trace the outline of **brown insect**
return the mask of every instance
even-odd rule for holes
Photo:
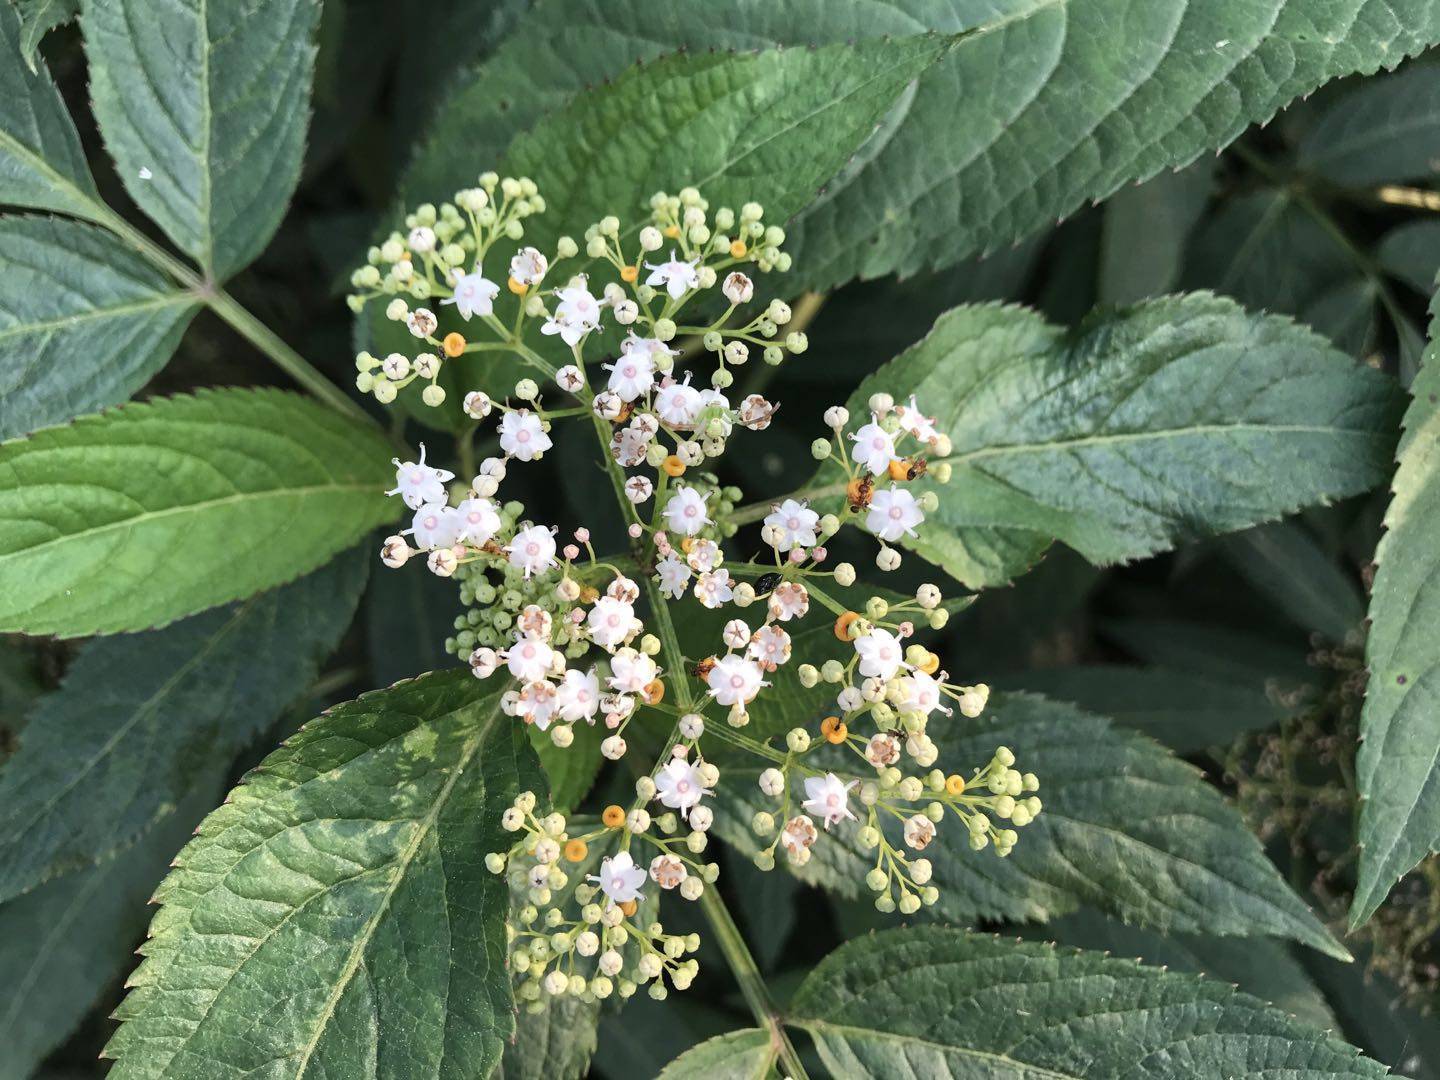
[[[714,667],[717,661],[713,655],[696,663],[692,670],[694,675],[703,681]]]
[[[849,507],[852,513],[858,513],[868,507],[873,496],[874,482],[872,476],[866,475],[849,482],[846,489],[846,494]]]

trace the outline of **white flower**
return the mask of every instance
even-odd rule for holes
[[[550,670],[554,654],[548,643],[538,639],[529,637],[521,637],[503,653],[508,668],[512,676],[524,683],[529,683],[543,680]]]
[[[855,815],[848,809],[848,791],[859,782],[854,779],[847,784],[833,773],[828,773],[823,777],[806,777],[805,782],[806,799],[801,803],[804,809],[822,818],[827,829],[845,819],[855,819]]]
[[[556,547],[553,535],[545,526],[535,525],[517,532],[506,548],[510,564],[523,569],[526,578],[545,571],[556,565],[555,555]]]
[[[592,641],[608,650],[615,648],[640,629],[640,621],[635,617],[633,605],[609,596],[602,596],[595,603],[587,616],[587,625]]]
[[[722,291],[731,304],[737,305],[748,302],[752,298],[754,290],[753,283],[746,275],[738,271],[733,271],[723,280]]]
[[[804,617],[807,613],[809,608],[808,592],[800,582],[783,582],[774,589],[769,599],[768,609],[773,617],[781,621]]]
[[[607,382],[608,388],[626,402],[632,402],[647,392],[654,383],[654,367],[648,350],[625,350],[615,364],[601,366],[612,373]]]
[[[518,614],[515,625],[522,634],[548,640],[551,635],[553,627],[553,615],[536,604],[528,604]]]
[[[768,428],[777,407],[759,394],[749,394],[742,400],[739,410],[739,420],[748,430],[762,431]]]
[[[635,467],[645,460],[648,442],[642,431],[631,427],[613,432],[611,443],[611,452],[616,462],[624,467]]]
[[[707,539],[697,539],[691,545],[690,549],[686,554],[686,560],[689,566],[697,572],[710,571],[720,564],[723,560],[723,554],[719,546],[715,541]]]
[[[501,521],[497,509],[489,499],[481,498],[471,498],[463,501],[454,510],[461,523],[460,533],[458,539],[467,540],[477,546],[483,545],[493,538],[501,527]]]
[[[583,284],[556,290],[555,295],[560,300],[553,315],[542,325],[541,333],[550,336],[559,334],[566,345],[573,347],[588,333],[600,325],[600,310],[599,303]]]
[[[703,396],[699,390],[689,385],[688,381],[684,382],[667,381],[655,395],[654,406],[656,413],[667,423],[674,427],[681,428],[693,427],[700,414],[703,404]]]
[[[795,499],[787,498],[775,507],[764,519],[764,524],[770,527],[770,534],[777,550],[786,552],[797,546],[812,547],[818,543],[816,531],[820,514]]]
[[[667,556],[655,565],[662,591],[672,599],[679,599],[686,591],[691,574],[690,568],[674,554]]]
[[[413,536],[417,548],[427,551],[439,548],[449,548],[459,542],[463,520],[457,512],[443,503],[432,503],[421,507],[414,515],[411,528],[403,533]]]
[[[668,808],[679,810],[682,818],[687,820],[690,809],[698,805],[703,795],[714,794],[711,790],[705,787],[700,768],[688,761],[680,759],[672,759],[661,768],[654,778],[658,799]]]
[[[694,595],[706,608],[716,609],[733,599],[733,589],[727,569],[719,569],[714,571],[704,572],[698,576],[694,589]]]
[[[606,589],[606,595],[618,600],[632,604],[638,599],[640,590],[638,585],[626,576],[617,574],[611,581]]]
[[[593,724],[599,706],[600,694],[598,678],[594,670],[583,672],[577,669],[568,669],[556,693],[557,710],[562,720],[573,723],[582,719]]]
[[[569,364],[558,369],[555,375],[555,380],[560,389],[573,393],[577,392],[585,383],[584,373],[577,365]]]
[[[400,495],[408,508],[415,510],[426,504],[446,501],[444,484],[453,478],[454,474],[448,471],[430,467],[425,464],[426,449],[423,442],[420,446],[421,453],[419,462],[400,462],[398,458],[391,461],[396,467],[396,487],[386,492],[387,496]]]
[[[647,476],[633,476],[626,481],[625,488],[626,497],[634,504],[640,504],[646,502],[653,493],[653,483]]]
[[[530,461],[539,457],[552,446],[552,441],[544,430],[539,416],[524,409],[505,413],[499,427],[501,449],[521,461]]]
[[[520,692],[516,702],[516,713],[521,717],[543,731],[547,730],[556,711],[557,697],[555,687],[547,681],[539,680],[525,685]]]
[[[747,623],[740,619],[731,619],[725,625],[722,632],[722,640],[730,649],[745,647],[751,637],[751,630]]]
[[[761,664],[764,669],[771,671],[787,662],[791,654],[792,645],[790,635],[778,626],[770,625],[760,628],[754,635],[747,650],[747,656]]]
[[[548,271],[548,260],[540,251],[533,247],[526,247],[519,250],[510,263],[510,276],[522,285],[531,286],[539,283]]]
[[[861,675],[887,681],[896,675],[903,663],[903,651],[899,642],[889,631],[881,628],[874,628],[854,640],[854,647],[860,659],[859,668]]]
[[[900,741],[894,734],[881,732],[872,736],[866,745],[865,756],[868,762],[877,769],[882,769],[897,762],[900,756]]]
[[[704,526],[712,522],[706,514],[705,498],[695,488],[683,485],[678,487],[667,503],[663,512],[670,530],[685,536],[693,536],[699,533]]]
[[[731,654],[717,660],[706,676],[710,694],[722,707],[749,703],[763,685],[762,672],[759,665],[738,655]]]
[[[864,425],[853,435],[852,458],[874,475],[887,473],[890,462],[895,459],[894,434],[885,431],[878,422],[873,421]]]
[[[650,865],[650,877],[664,889],[672,889],[684,882],[688,876],[688,871],[685,865],[677,856],[669,854],[660,854],[653,859]]]
[[[457,270],[452,270],[453,298],[442,299],[442,305],[454,305],[461,316],[468,321],[474,315],[485,317],[493,314],[493,302],[499,291],[499,285],[485,278],[478,266],[471,274],[462,274]]]
[[[941,697],[940,684],[931,676],[925,672],[915,671],[900,681],[906,697],[899,707],[904,712],[919,712],[927,716],[938,708],[947,714],[951,711],[941,707]]]
[[[439,322],[433,312],[426,308],[417,308],[406,317],[407,326],[412,335],[418,338],[427,338],[434,332]]]
[[[719,389],[708,388],[701,391],[701,415],[708,414],[719,420],[722,428],[721,437],[728,437],[733,429],[733,422],[731,405],[727,397]],[[709,428],[708,420],[705,426]]]
[[[797,856],[809,849],[815,841],[818,835],[813,822],[808,816],[799,815],[786,822],[781,834],[781,842],[790,856]]]
[[[866,528],[884,541],[895,541],[906,535],[915,536],[917,526],[923,522],[924,514],[914,496],[908,491],[893,484],[888,490],[877,490],[873,494],[866,518]]]
[[[408,245],[413,252],[424,254],[434,250],[436,242],[436,237],[432,228],[425,226],[417,226],[410,230],[407,239]]]
[[[911,395],[909,406],[897,405],[895,411],[901,422],[901,428],[916,438],[927,443],[934,443],[939,437],[939,432],[935,425],[935,418],[923,416],[917,404],[915,395]]]
[[[655,680],[658,675],[658,668],[653,658],[632,649],[622,649],[611,658],[612,674],[608,681],[610,687],[619,693],[638,693]]]
[[[903,831],[905,842],[911,849],[922,850],[933,840],[936,831],[934,821],[922,814],[915,814],[905,821]]]
[[[599,875],[588,875],[586,880],[598,883],[602,891],[612,903],[623,903],[640,899],[640,888],[646,880],[646,870],[636,866],[629,852],[623,851],[602,860]]]
[[[677,259],[672,248],[670,260],[659,264],[644,264],[651,272],[645,283],[653,287],[664,286],[672,299],[678,299],[698,285],[698,275],[696,267],[699,260],[685,261]]]

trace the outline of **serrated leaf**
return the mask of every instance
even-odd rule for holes
[[[1130,182],[1191,161],[1338,75],[1390,66],[1440,39],[1440,12],[1425,0],[1376,5],[1365,0],[1295,0],[1270,7],[1161,0],[1137,6],[1129,0],[1008,0],[995,4],[918,0],[864,7],[811,0],[675,0],[659,9],[644,0],[542,4],[452,98],[433,124],[406,186],[414,202],[474,181],[475,160],[496,159],[516,134],[585,89],[617,76],[631,64],[676,49],[747,49],[770,43],[803,46],[918,32],[970,33],[885,120],[879,147],[865,147],[866,164],[792,231],[797,276],[814,286],[948,265],[967,255],[1013,241]]]
[[[396,514],[382,494],[390,477],[389,448],[378,434],[311,400],[276,390],[224,389],[123,407],[0,445],[0,631],[69,636],[146,629],[284,583],[314,568]]]
[[[50,1051],[60,1044],[110,986],[133,964],[132,948],[142,933],[148,917],[146,903],[173,856],[190,837],[195,822],[217,802],[222,789],[219,773],[198,778],[195,790],[139,843],[113,859],[70,873],[0,907],[0,976],[8,990],[0,1009],[0,1080],[28,1080]]]
[[[1299,146],[1298,165],[1340,185],[1354,187],[1383,183],[1434,178],[1440,171],[1440,74],[1432,64],[1416,63],[1402,71],[1362,82],[1332,102]]]
[[[41,41],[49,31],[76,18],[79,12],[80,0],[16,0],[16,7],[21,23],[20,47],[22,56],[33,73],[38,69],[38,50]]]
[[[82,20],[96,119],[128,193],[182,250],[197,260],[208,277],[223,280],[248,264],[263,249],[283,217],[300,172],[308,121],[319,7],[317,0],[188,0],[161,6],[146,0],[85,0]]]
[[[775,1075],[773,1071],[776,1054],[768,1033],[760,1029],[751,1028],[727,1033],[698,1044],[668,1064],[660,1074],[658,1080],[764,1080]]]
[[[1085,905],[1161,931],[1292,938],[1332,955],[1348,955],[1283,881],[1237,813],[1193,768],[1142,736],[1112,727],[1106,719],[1031,694],[997,695],[987,716],[934,734],[942,749],[940,768],[965,774],[989,760],[998,746],[1012,747],[1021,768],[1039,776],[1043,813],[1022,831],[1012,854],[1002,860],[989,851],[971,852],[965,828],[951,818],[942,824],[929,852],[940,897],[934,910],[940,917],[962,921],[986,917],[1039,922]],[[851,896],[859,895],[875,857],[857,846],[854,826],[836,828],[815,844],[809,863],[792,869],[801,880]],[[727,841],[749,853],[757,848],[748,824],[756,810],[776,810],[754,782],[759,768],[728,768],[732,780],[717,792],[717,827]],[[837,763],[843,771],[853,769],[849,755]]]
[[[571,995],[546,1000],[538,1013],[523,1008],[518,1015],[516,1033],[505,1049],[500,1067],[493,1075],[494,1080],[583,1080],[596,1047],[600,1005],[598,1001],[586,1002]]]
[[[104,213],[72,120],[49,74],[42,64],[38,71],[26,63],[22,53],[22,26],[16,10],[8,2],[0,5],[0,205],[52,210],[85,218],[96,218]]]
[[[850,398],[851,415],[864,416],[870,395],[883,390],[899,401],[917,394],[919,405],[953,441],[951,482],[940,486],[930,475],[910,487],[936,491],[941,505],[905,544],[972,588],[1002,584],[1029,566],[1051,537],[1059,539],[1097,565],[1127,561],[1169,549],[1179,542],[1265,522],[1306,505],[1364,491],[1384,478],[1399,397],[1392,379],[1354,364],[1314,334],[1281,318],[1249,314],[1225,298],[1197,294],[1158,299],[1112,314],[1098,314],[1070,334],[1022,308],[997,306],[961,307],[940,318],[928,337],[865,380]],[[804,492],[838,513],[843,504],[844,475],[830,462]]]
[[[1361,798],[1358,831],[1360,850],[1358,882],[1349,917],[1353,927],[1364,923],[1385,899],[1394,883],[1440,844],[1440,642],[1440,591],[1440,550],[1434,541],[1440,522],[1440,336],[1440,296],[1431,301],[1431,340],[1424,362],[1411,387],[1412,400],[1405,416],[1385,528],[1375,553],[1376,570],[1369,603],[1370,631],[1365,649],[1369,678],[1361,719],[1355,774]]]
[[[798,991],[787,1019],[810,1033],[832,1074],[856,1080],[904,1075],[1075,1078],[1095,1080],[1138,1076],[1192,1080],[1281,1075],[1299,1080],[1344,1077],[1385,1077],[1385,1067],[1362,1057],[1357,1050],[1219,982],[1160,970],[1097,954],[929,927],[888,931],[847,943],[820,963]]]
[[[22,893],[65,870],[105,858],[146,831],[192,789],[200,772],[225,767],[313,683],[318,669],[351,621],[372,555],[368,552],[350,552],[298,582],[145,634],[101,639],[85,647],[74,661],[62,688],[45,699],[23,734],[19,750],[0,769],[0,900]]]
[[[178,290],[134,251],[103,229],[78,222],[38,216],[0,216],[0,439],[8,439],[125,401],[168,361],[199,305],[194,295]]]
[[[517,792],[540,781],[524,732],[500,711],[500,691],[483,692],[468,671],[429,676],[363,696],[310,723],[258,767],[203,824],[156,895],[160,905],[107,1054],[117,1059],[114,1080],[262,1072],[269,1077],[403,1075],[467,1078],[491,1073],[514,1026],[505,944],[507,884],[484,867],[484,855],[509,846],[499,818]]]

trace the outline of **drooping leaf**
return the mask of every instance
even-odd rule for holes
[[[124,401],[167,362],[199,305],[193,295],[176,289],[148,263],[105,230],[78,222],[39,216],[0,216],[0,439],[7,439]]]
[[[1051,538],[1058,538],[1098,565],[1126,561],[1168,549],[1178,542],[1265,522],[1306,505],[1364,491],[1383,479],[1399,398],[1392,379],[1355,365],[1314,334],[1283,319],[1249,314],[1223,298],[1201,294],[1164,298],[1093,318],[1069,334],[1020,307],[960,307],[940,319],[928,337],[865,380],[850,399],[851,415],[863,415],[870,395],[883,390],[901,401],[917,394],[920,407],[953,440],[951,483],[939,486],[931,474],[911,487],[936,491],[941,505],[905,544],[972,588],[1004,583],[1028,566]],[[822,468],[805,492],[839,513],[845,476],[833,462]]]
[[[22,55],[22,26],[17,12],[10,3],[0,4],[0,205],[52,210],[85,218],[95,218],[103,212],[75,127],[46,68],[32,69]]]
[[[444,647],[446,638],[454,632],[453,619],[463,612],[455,582],[419,570],[417,566],[407,566],[396,572],[376,572],[371,578],[363,605],[371,685],[380,687],[459,663]]]
[[[1368,970],[1364,953],[1356,963],[1346,964],[1311,954],[1302,957],[1313,979],[1323,990],[1339,1021],[1339,1028],[1346,1038],[1362,1048],[1366,1053],[1392,1067],[1398,1075],[1419,1080],[1427,1080],[1440,1072],[1440,1030],[1432,1013],[1422,1012],[1423,1003],[1407,1003],[1399,987],[1380,972]]]
[[[971,852],[964,828],[952,819],[942,824],[932,845],[938,916],[959,921],[988,918],[1041,922],[1084,904],[1158,931],[1292,938],[1332,955],[1348,955],[1272,867],[1236,811],[1190,766],[1145,737],[1114,728],[1105,719],[1035,695],[996,696],[987,716],[934,734],[942,749],[939,768],[966,773],[989,759],[999,745],[1012,748],[1022,768],[1039,776],[1043,813],[1022,831],[1012,854],[1002,860],[989,851]],[[875,856],[857,847],[854,826],[834,828],[813,847],[810,862],[793,870],[802,881],[857,896]],[[748,825],[755,811],[777,809],[753,781],[759,770],[732,766],[717,796],[717,826],[726,840],[748,853],[757,847]],[[852,755],[831,764],[852,771]]]
[[[1420,220],[1396,227],[1385,234],[1376,248],[1375,257],[1381,268],[1419,292],[1429,295],[1440,268],[1440,221]]]
[[[1281,522],[1246,530],[1223,538],[1221,549],[1230,563],[1258,591],[1302,629],[1319,633],[1338,645],[1344,643],[1348,635],[1356,631],[1364,615],[1364,602],[1356,578],[1345,573],[1302,527],[1292,522]]]
[[[1440,548],[1433,542],[1440,520],[1440,298],[1431,302],[1431,339],[1422,368],[1411,386],[1412,401],[1405,415],[1384,535],[1377,546],[1369,609],[1370,630],[1365,650],[1369,677],[1361,718],[1356,777],[1361,797],[1358,836],[1360,847],[1359,876],[1350,914],[1352,927],[1365,922],[1385,899],[1394,883],[1430,852],[1440,849],[1440,642],[1440,592]]]
[[[756,1027],[736,1031],[712,1038],[693,1047],[667,1065],[657,1080],[766,1080],[775,1075],[773,1068],[776,1056],[768,1034]]]
[[[85,0],[82,20],[96,117],[129,195],[211,278],[224,279],[245,266],[261,251],[281,221],[300,173],[309,112],[319,6],[316,0],[187,0],[163,6],[144,0]]]
[[[1304,1080],[1386,1076],[1384,1066],[1360,1056],[1357,1050],[1224,983],[1082,951],[980,936],[952,929],[929,927],[888,931],[847,943],[820,963],[796,995],[787,1019],[810,1033],[832,1074],[857,1080],[908,1075],[1108,1079],[1138,1076],[1192,1080],[1278,1075]]]
[[[406,186],[413,202],[473,181],[476,160],[495,160],[518,133],[586,88],[617,76],[631,64],[677,49],[747,49],[772,43],[801,47],[929,30],[969,34],[893,110],[842,188],[809,213],[795,232],[796,275],[814,286],[936,267],[1014,240],[1119,187],[1226,145],[1251,124],[1338,75],[1392,65],[1440,39],[1440,15],[1424,0],[1404,0],[1381,7],[1360,0],[1295,0],[1273,8],[1158,0],[1138,7],[1127,0],[1005,0],[995,3],[913,0],[863,7],[812,0],[675,0],[660,7],[643,0],[571,0],[541,5],[452,98],[432,126]]]
[[[38,50],[41,41],[48,32],[75,19],[79,12],[80,0],[16,0],[16,9],[21,21],[21,34],[20,39],[21,53],[32,73],[38,70]]]
[[[493,1074],[494,1080],[583,1080],[596,1047],[600,1005],[598,1001],[587,1002],[570,995],[546,1000],[538,1013],[523,1008],[518,1015],[515,1037],[505,1048],[500,1068]]]
[[[369,553],[350,552],[301,580],[234,605],[197,615],[155,632],[101,639],[81,650],[60,690],[46,698],[23,734],[18,752],[0,768],[0,901],[23,892],[66,870],[108,857],[147,830],[187,795],[203,772],[226,766],[308,688],[352,617],[368,571]]]
[[[276,390],[223,389],[123,407],[0,445],[0,630],[67,636],[146,629],[284,583],[318,566],[396,513],[381,493],[390,478],[390,449],[377,433],[309,399]]]
[[[1171,291],[1180,278],[1188,235],[1202,214],[1214,183],[1215,160],[1204,159],[1185,169],[1158,175],[1143,184],[1120,189],[1105,204],[1101,240],[1101,259],[1097,274],[1098,301],[1105,304],[1127,304]]]
[[[1301,167],[1318,173],[1335,184],[1354,186],[1432,179],[1440,173],[1440,75],[1432,64],[1416,63],[1399,72],[1364,81],[1331,103],[1300,145],[1298,161]]]
[[[1272,685],[1287,691],[1316,682],[1314,669],[1309,665],[1305,644],[1277,640],[1275,636],[1211,623],[1160,618],[1127,618],[1106,620],[1098,627],[1103,636],[1121,646],[1137,659],[1155,665],[1181,670],[1261,691]]]
[[[307,726],[266,760],[206,819],[156,896],[160,905],[129,995],[117,1013],[123,1024],[107,1048],[116,1080],[258,1072],[270,1077],[395,1075],[467,1078],[491,1073],[514,1027],[509,974],[504,963],[507,883],[484,868],[484,855],[509,846],[499,818],[517,792],[541,782],[523,732],[501,712],[498,691],[484,693],[467,671],[422,677],[344,704]]]
[[[141,936],[148,917],[146,902],[174,856],[190,836],[195,823],[218,801],[222,788],[219,773],[198,779],[195,790],[140,842],[114,858],[61,876],[27,895],[0,905],[0,976],[8,990],[0,1007],[0,1080],[29,1080],[43,1059],[70,1033],[99,997],[133,962],[132,949]]]
[[[725,875],[736,899],[736,906],[746,942],[763,971],[770,971],[780,961],[798,921],[798,901],[804,891],[792,875],[761,871],[747,860],[735,859],[726,863]]]

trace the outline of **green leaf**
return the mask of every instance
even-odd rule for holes
[[[1420,220],[1401,225],[1386,233],[1376,248],[1375,257],[1381,268],[1419,292],[1429,295],[1440,268],[1440,221]]]
[[[193,295],[175,289],[157,270],[105,230],[78,222],[38,216],[0,216],[0,439],[8,439],[126,400],[167,362],[198,307]]]
[[[146,831],[192,789],[200,771],[225,766],[313,684],[320,662],[332,651],[350,622],[366,577],[371,552],[348,552],[323,569],[292,584],[148,633],[100,639],[79,652],[60,691],[47,696],[23,734],[19,750],[0,770],[0,901],[26,891],[62,871],[107,857]]]
[[[1127,304],[1171,291],[1179,279],[1187,238],[1206,206],[1215,178],[1215,161],[1208,158],[1180,171],[1159,174],[1145,183],[1117,191],[1105,204],[1101,240],[1101,257],[1097,279],[1098,300],[1105,304]]]
[[[1198,1080],[1274,1075],[1303,1080],[1343,1077],[1384,1077],[1387,1070],[1350,1047],[1223,983],[1147,967],[1093,953],[975,935],[951,929],[930,927],[888,931],[848,943],[822,961],[798,991],[787,1019],[811,1034],[830,1072],[848,1080],[899,1075],[1076,1078],[1099,1080],[1136,1076]]]
[[[1308,662],[1308,649],[1303,642],[1278,641],[1274,635],[1241,630],[1216,624],[1157,618],[1108,619],[1100,624],[1101,633],[1138,659],[1158,666],[1166,666],[1261,691],[1275,682],[1285,692],[1316,683],[1315,671]]]
[[[319,9],[318,0],[186,0],[162,7],[145,0],[85,0],[83,23],[95,116],[128,194],[209,277],[227,279],[258,255],[278,227],[300,174],[308,119]]]
[[[1351,926],[1363,924],[1383,902],[1393,884],[1429,853],[1440,848],[1440,670],[1440,591],[1440,550],[1434,542],[1440,518],[1440,296],[1431,302],[1431,340],[1423,365],[1411,387],[1412,401],[1405,415],[1384,535],[1377,546],[1369,609],[1370,630],[1366,650],[1369,679],[1360,723],[1361,739],[1356,760],[1356,776],[1361,797],[1358,836],[1360,847],[1358,882],[1350,913]]]
[[[431,198],[473,181],[477,161],[495,160],[517,134],[580,92],[670,50],[749,49],[771,43],[802,47],[930,30],[968,35],[897,105],[843,188],[813,209],[793,232],[797,274],[814,286],[942,266],[1013,241],[1128,183],[1189,162],[1338,75],[1390,66],[1440,39],[1440,13],[1424,0],[1398,0],[1382,7],[1362,0],[1298,0],[1267,6],[1156,0],[1139,6],[1128,0],[1004,0],[1000,3],[915,0],[863,7],[816,0],[673,0],[659,8],[646,0],[567,0],[538,6],[509,40],[459,88],[432,126],[405,188],[415,198]]]
[[[598,749],[608,732],[602,724],[573,724],[574,741],[567,749],[561,749],[554,744],[548,732],[540,730],[532,725],[527,726],[532,744],[548,781],[553,809],[563,813],[570,813],[589,792],[605,761]]]
[[[956,921],[1003,918],[1013,921],[1044,921],[1084,904],[1158,931],[1292,938],[1332,955],[1348,955],[1282,880],[1236,812],[1193,768],[1143,736],[1113,728],[1106,719],[1032,695],[1018,694],[993,697],[991,711],[981,720],[956,722],[955,730],[935,734],[943,748],[939,768],[965,773],[989,759],[998,745],[1012,747],[1022,768],[1039,776],[1044,810],[1021,834],[1012,854],[1002,860],[989,851],[971,852],[964,829],[953,820],[942,824],[933,843],[934,882],[941,892],[935,914]],[[854,825],[833,830],[813,847],[810,862],[792,871],[803,881],[856,897],[875,858],[856,845]],[[726,840],[750,854],[757,847],[748,825],[755,810],[776,811],[754,781],[759,769],[732,766],[717,797],[717,826]],[[849,756],[833,764],[852,769]]]
[[[1423,1002],[1408,1004],[1404,994],[1394,982],[1379,972],[1367,969],[1366,956],[1362,954],[1357,963],[1345,964],[1312,955],[1303,957],[1314,980],[1324,991],[1346,1037],[1377,1059],[1391,1066],[1398,1075],[1428,1080],[1440,1073],[1440,1026],[1436,1025],[1433,1010],[1426,1014]]]
[[[1002,584],[1028,567],[1052,536],[1099,565],[1128,561],[1168,549],[1182,541],[1255,525],[1308,505],[1363,491],[1383,479],[1399,398],[1392,379],[1356,365],[1312,333],[1284,319],[1249,314],[1223,298],[1202,294],[1165,298],[1092,318],[1071,334],[1047,324],[1034,312],[1007,306],[963,307],[942,316],[928,337],[865,380],[849,400],[852,415],[863,416],[869,396],[882,389],[901,401],[913,395],[953,441],[953,480],[938,486],[932,475],[912,486],[936,491],[941,506],[905,544],[971,588]],[[806,493],[839,513],[845,479],[833,462],[823,467]]]
[[[16,7],[22,25],[20,41],[21,53],[32,73],[38,70],[37,58],[40,42],[50,30],[73,21],[79,14],[80,0],[16,0]]]
[[[1342,186],[1360,187],[1389,182],[1430,179],[1440,174],[1440,74],[1432,63],[1416,63],[1402,71],[1363,82],[1331,103],[1299,146],[1298,165]]]
[[[712,1038],[693,1047],[667,1065],[657,1080],[765,1080],[772,1076],[776,1055],[767,1032],[752,1028],[732,1032]]]
[[[316,567],[396,513],[381,493],[388,486],[390,449],[378,434],[309,399],[276,390],[224,389],[127,406],[0,445],[0,630],[68,636],[144,629],[284,583]]]
[[[1234,534],[1221,540],[1221,549],[1230,563],[1256,590],[1303,630],[1316,632],[1339,645],[1358,630],[1366,608],[1356,577],[1343,571],[1306,530],[1294,522],[1280,522]]]
[[[41,1062],[69,1033],[132,963],[133,944],[141,938],[147,919],[146,901],[201,816],[215,805],[222,789],[220,776],[213,772],[196,784],[194,792],[139,843],[113,859],[65,875],[20,898],[0,906],[0,977],[7,988],[6,1000],[0,1006],[0,1044],[6,1047],[0,1058],[0,1080],[28,1080]]]
[[[22,56],[22,29],[18,14],[10,3],[0,3],[0,205],[52,210],[85,218],[99,218],[107,212],[99,201],[75,127],[47,69],[32,70]]]
[[[509,846],[499,818],[517,792],[541,781],[522,730],[501,712],[498,691],[483,693],[468,671],[433,675],[363,696],[310,723],[258,767],[203,824],[156,895],[160,907],[118,1018],[124,1021],[105,1051],[115,1059],[114,1080],[258,1073],[271,1077],[396,1075],[468,1078],[490,1074],[515,1026],[505,948],[506,882],[485,870],[484,855]]]
[[[600,1005],[598,1001],[586,1002],[571,995],[545,1000],[539,1013],[522,1009],[518,1016],[515,1037],[505,1048],[501,1066],[493,1075],[494,1080],[580,1080],[586,1075],[591,1057],[596,1049]]]

